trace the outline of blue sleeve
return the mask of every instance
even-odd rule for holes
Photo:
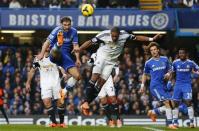
[[[193,60],[192,62],[194,71],[199,71],[199,67]]]
[[[57,35],[59,28],[57,26],[50,34],[47,38],[50,42],[51,45],[54,45],[57,41]]]
[[[167,71],[171,71],[172,70],[171,61],[170,63],[169,59],[167,59],[167,64],[166,65]]]
[[[148,63],[145,63],[144,69],[144,73],[147,74],[151,73],[150,72],[150,69]]]
[[[172,72],[176,72],[176,70],[175,63],[173,61],[172,68]]]
[[[72,43],[74,44],[78,44],[78,35],[76,29],[73,34],[73,38]]]

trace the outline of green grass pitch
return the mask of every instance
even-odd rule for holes
[[[68,131],[66,130],[71,131],[169,131],[169,129],[165,127],[157,126],[124,126],[121,128],[113,128],[101,126],[70,126],[67,128],[60,128],[58,127],[54,128],[42,126],[34,125],[0,125],[0,131]],[[181,128],[177,130],[184,131],[198,131],[199,129],[199,128],[192,128],[194,129],[186,128]]]

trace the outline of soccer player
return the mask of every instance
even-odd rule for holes
[[[82,78],[76,66],[77,64],[78,68],[81,64],[80,58],[79,56],[79,52],[75,52],[76,59],[76,63],[73,61],[71,53],[72,49],[79,49],[78,40],[77,30],[75,28],[71,27],[71,19],[68,17],[63,17],[60,21],[61,25],[56,27],[50,34],[47,38],[42,47],[41,53],[37,55],[37,59],[40,60],[44,57],[44,54],[47,48],[50,47],[50,61],[57,64],[59,66],[60,66],[65,69],[65,71],[71,75],[74,79],[72,79],[74,82],[75,83]],[[63,92],[62,95],[62,99],[64,99],[65,95],[66,92]],[[70,85],[66,85],[67,88]]]
[[[85,100],[81,106],[82,112],[85,116],[89,114],[89,105],[95,98],[99,92],[101,88],[109,77],[112,71],[112,70],[117,62],[118,58],[122,52],[126,41],[132,39],[132,40],[145,41],[153,41],[159,38],[160,36],[161,35],[157,35],[152,38],[151,38],[144,36],[136,36],[132,34],[130,34],[123,30],[121,30],[117,27],[113,27],[111,30],[107,30],[103,31],[100,33],[95,37],[90,40],[89,40],[82,44],[80,48],[74,49],[74,52],[78,52],[83,50],[94,44],[100,44],[100,46],[97,51],[97,55],[92,72],[91,81],[90,79],[88,87],[86,87],[86,91]]]
[[[116,65],[114,68],[114,73],[111,73],[114,74],[114,78],[111,74],[103,86],[98,95],[98,97],[100,101],[102,108],[108,120],[108,125],[111,127],[115,127],[115,123],[119,129],[121,126],[122,128],[122,122],[120,117],[119,108],[117,101],[116,95],[115,92],[114,82],[112,81],[116,80],[119,74],[119,67]],[[96,59],[96,53],[93,53],[91,56],[90,60],[87,62],[90,66],[94,66],[93,65]],[[115,122],[112,117],[112,115],[115,115],[116,117],[116,124]],[[110,103],[110,104],[108,103],[109,101]]]
[[[6,120],[7,124],[9,124],[9,120],[5,110],[3,107],[4,102],[3,97],[4,91],[3,93],[3,89],[4,88],[0,87],[0,109],[3,115]]]
[[[199,67],[194,61],[188,59],[187,53],[186,49],[182,48],[180,48],[178,52],[179,58],[172,63],[172,71],[174,72],[176,80],[173,94],[172,99],[174,103],[173,115],[174,123],[175,126],[178,127],[178,120],[179,104],[182,100],[186,105],[188,110],[188,114],[190,122],[190,127],[193,128],[194,128],[194,113],[192,101],[192,94],[191,79],[191,75],[193,71],[198,73]]]
[[[172,129],[176,129],[174,125],[173,127],[172,120],[172,110],[170,105],[170,101],[171,95],[165,90],[167,85],[166,79],[168,81],[171,76],[171,64],[168,59],[168,58],[164,56],[160,56],[159,49],[159,45],[155,42],[151,42],[148,46],[148,50],[150,51],[151,57],[149,60],[145,62],[144,72],[142,78],[142,82],[141,86],[140,91],[142,94],[145,90],[145,84],[147,79],[147,75],[150,75],[151,80],[150,81],[150,91],[153,96],[154,97],[159,101],[163,103],[165,105],[156,110],[150,110],[148,113],[148,115],[153,119],[151,120],[156,121],[156,114],[158,114],[158,112],[156,111],[162,112],[165,110],[168,123],[168,127]]]
[[[53,108],[52,101],[53,100],[57,100],[57,108],[60,120],[60,122],[59,126],[64,128],[67,127],[64,122],[64,120],[65,108],[64,103],[61,102],[61,97],[59,92],[61,89],[59,71],[57,65],[51,62],[49,57],[49,53],[47,52],[46,52],[44,57],[40,60],[35,59],[33,63],[33,66],[28,74],[28,76],[26,84],[26,90],[29,91],[30,91],[30,84],[32,79],[34,75],[36,70],[39,69],[40,75],[40,79],[41,95],[44,105],[47,111],[49,117],[52,123],[49,124],[50,127],[54,127],[58,126],[58,124],[56,120],[54,106]]]

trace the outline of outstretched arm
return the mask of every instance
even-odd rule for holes
[[[136,36],[136,40],[141,41],[155,41],[161,38],[163,36],[159,34],[158,34],[153,37],[153,38],[145,36],[139,36],[141,35]]]
[[[43,44],[41,52],[36,56],[38,60],[41,60],[43,58],[46,51],[50,44],[50,41],[47,39]]]
[[[89,40],[85,42],[78,48],[74,48],[72,52],[72,53],[75,52],[73,53],[81,52],[81,51],[86,49],[91,46],[93,42],[90,40]]]

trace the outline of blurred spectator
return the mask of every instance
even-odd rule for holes
[[[40,2],[39,1],[41,0],[30,0],[32,1],[28,1],[27,6],[29,8],[37,8],[41,7]]]
[[[77,7],[77,3],[76,0],[63,0],[61,6],[63,8],[72,8]]]
[[[0,3],[0,7],[9,7],[9,0],[1,0]]]
[[[9,8],[22,8],[21,3],[20,5],[19,1],[15,0],[11,0],[11,2],[9,4]]]
[[[10,72],[11,74],[12,75],[13,75],[15,70],[13,64],[12,66],[11,61],[12,60],[8,59],[6,64],[3,68],[3,74],[6,74],[6,72]]]
[[[49,4],[49,8],[53,9],[57,9],[61,8],[61,4],[60,0],[50,0]]]

